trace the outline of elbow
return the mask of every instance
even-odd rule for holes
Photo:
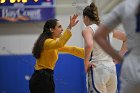
[[[88,44],[84,47],[87,49],[92,50],[93,46],[93,44]]]

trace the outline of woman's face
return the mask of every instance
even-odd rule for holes
[[[54,29],[50,30],[53,32],[53,37],[55,38],[59,38],[61,35],[63,31],[63,29],[60,23],[58,21],[57,24]]]

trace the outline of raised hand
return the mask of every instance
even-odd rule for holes
[[[79,15],[75,14],[71,17],[70,15],[70,23],[68,27],[71,29],[73,27],[80,21],[76,19],[79,17],[77,16]]]

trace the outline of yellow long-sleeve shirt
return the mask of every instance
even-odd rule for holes
[[[44,48],[39,59],[36,60],[36,62],[35,69],[37,70],[44,69],[48,69],[46,68],[51,69],[53,70],[58,59],[58,52],[66,52],[79,57],[82,58],[84,58],[84,49],[82,48],[77,47],[73,46],[64,46],[71,36],[72,35],[70,31],[68,30],[67,29],[59,39],[46,39],[44,44]]]

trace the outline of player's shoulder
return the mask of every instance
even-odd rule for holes
[[[88,26],[86,27],[81,31],[88,31],[93,30]]]

